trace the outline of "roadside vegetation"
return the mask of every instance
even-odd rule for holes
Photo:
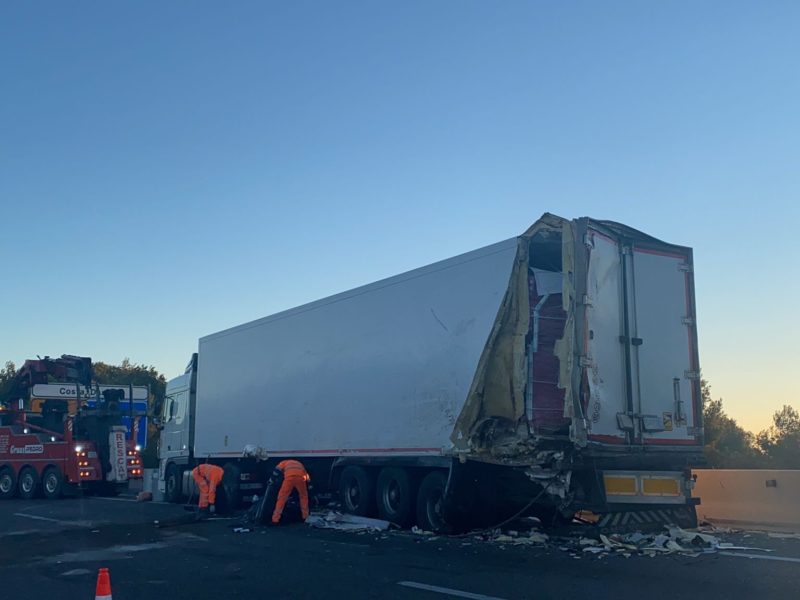
[[[704,407],[705,454],[710,468],[752,469],[800,469],[800,414],[792,406],[786,405],[773,414],[773,425],[756,434],[747,431],[725,412],[722,398],[712,399],[710,384],[704,379],[701,384]]]

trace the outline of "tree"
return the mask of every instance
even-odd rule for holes
[[[757,443],[766,458],[767,467],[781,469],[800,469],[800,413],[791,406],[784,405],[782,409],[773,414],[773,425],[758,434]]]
[[[94,379],[98,384],[150,386],[150,397],[148,401],[148,412],[153,413],[159,408],[164,397],[166,386],[166,378],[152,366],[140,365],[131,363],[126,357],[119,366],[98,362],[93,362]]]
[[[712,400],[710,384],[705,380],[701,380],[701,385],[704,413],[705,455],[710,467],[715,468],[757,468],[762,460],[762,456],[756,446],[753,434],[745,430],[732,418],[728,416],[724,410],[722,397],[716,400]]]
[[[7,361],[4,368],[0,369],[0,403],[6,400],[7,396],[10,391],[12,381],[16,375],[16,370],[15,363],[11,361]]]

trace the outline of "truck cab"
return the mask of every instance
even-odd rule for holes
[[[160,490],[164,493],[168,501],[176,501],[187,486],[182,484],[183,473],[189,470],[193,459],[193,430],[196,378],[197,353],[195,353],[187,366],[185,373],[168,381],[160,421],[160,429],[158,453],[159,459]]]

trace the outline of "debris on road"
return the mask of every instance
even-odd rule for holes
[[[678,554],[692,557],[723,551],[743,550],[769,552],[773,550],[763,548],[746,546],[723,541],[719,537],[709,534],[704,531],[688,530],[673,526],[669,526],[662,533],[650,533],[636,532],[624,534],[602,534],[588,531],[571,535],[548,535],[533,528],[528,534],[515,531],[504,532],[498,529],[487,532],[474,533],[471,537],[476,541],[499,545],[500,549],[510,545],[526,545],[540,547],[551,547],[570,554],[574,558],[596,556],[600,558],[611,556],[621,556],[627,558],[634,556],[652,556]]]
[[[137,502],[141,502],[152,501],[153,497],[152,492],[146,491],[142,491],[137,494],[136,499]]]
[[[314,514],[309,516],[305,521],[307,525],[318,528],[333,529],[349,531],[383,531],[388,529],[392,524],[388,521],[329,511],[325,516]]]
[[[527,535],[521,535],[517,533],[516,535],[504,534],[500,534],[493,537],[491,541],[498,542],[505,544],[516,545],[544,545],[549,541],[549,536],[537,531],[533,530]]]
[[[747,551],[772,552],[772,550],[722,540],[721,534],[743,534],[732,530],[705,526],[690,530],[674,526],[665,526],[661,532],[601,533],[589,526],[583,531],[574,530],[560,535],[540,531],[537,523],[531,523],[529,530],[511,529],[507,530],[495,529],[479,531],[452,537],[439,535],[415,526],[409,531],[423,542],[462,538],[472,539],[459,544],[464,547],[477,543],[496,544],[501,550],[509,546],[526,546],[543,549],[552,548],[565,552],[575,559],[595,557],[600,558],[619,556],[626,558],[634,556],[654,557],[668,555],[678,555],[693,557],[725,551]],[[345,514],[331,510],[324,514],[312,514],[305,522],[312,527],[342,530],[362,534],[372,531],[385,531],[393,527],[388,521]],[[784,539],[800,539],[799,534],[768,534],[772,537]],[[742,535],[735,539],[740,540],[747,536]]]

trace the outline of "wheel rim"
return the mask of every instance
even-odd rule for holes
[[[13,488],[13,481],[10,475],[6,474],[0,476],[0,491],[5,494],[9,493]]]
[[[48,493],[53,494],[57,490],[58,486],[58,479],[54,473],[49,473],[45,481],[45,487]]]
[[[26,473],[22,478],[21,484],[22,492],[29,493],[33,490],[34,484],[33,478],[30,474]]]
[[[401,492],[399,484],[396,480],[392,480],[385,488],[383,494],[384,505],[390,512],[394,514],[398,512],[401,498]]]
[[[440,528],[443,524],[442,511],[442,503],[443,495],[441,490],[437,490],[429,495],[426,504],[426,511],[428,522],[436,528]]]
[[[359,506],[361,493],[357,481],[351,480],[347,486],[345,492],[345,502],[348,509],[353,510]]]

